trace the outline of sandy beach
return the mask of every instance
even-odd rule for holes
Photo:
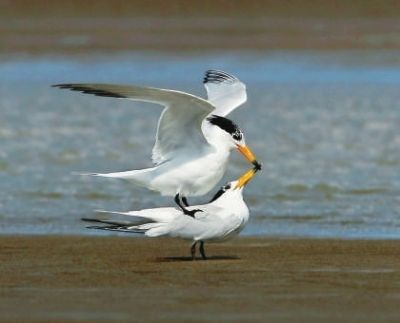
[[[186,322],[227,320],[232,321],[309,322],[318,321],[397,322],[400,318],[399,299],[400,295],[399,278],[400,260],[398,256],[400,241],[322,240],[292,239],[239,238],[229,243],[209,245],[207,249],[210,260],[188,261],[188,243],[171,239],[146,239],[127,237],[27,236],[11,237],[3,236],[1,240],[0,309],[2,319],[23,321],[64,320],[120,320]]]

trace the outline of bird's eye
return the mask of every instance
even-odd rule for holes
[[[224,190],[229,190],[231,187],[230,183],[229,185],[228,183],[225,187],[224,185]]]
[[[238,141],[242,140],[242,133],[238,131],[236,132],[232,135],[232,136],[234,140]]]

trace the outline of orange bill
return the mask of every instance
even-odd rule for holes
[[[237,148],[239,151],[249,162],[254,163],[256,160],[255,156],[248,146],[244,145],[245,146],[237,145]]]
[[[246,185],[254,176],[257,171],[256,169],[252,168],[246,172],[238,179],[238,184],[237,182],[236,188],[240,188]]]

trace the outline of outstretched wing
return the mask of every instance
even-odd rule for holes
[[[201,124],[203,120],[209,113],[215,109],[212,104],[201,98],[187,93],[171,90],[146,87],[131,86],[103,84],[59,84],[52,86],[64,89],[69,89],[99,96],[121,98],[147,102],[159,104],[165,107],[159,119],[155,144],[153,148],[152,157],[154,163],[159,164],[173,157],[178,150],[189,150],[194,151],[202,149],[204,145],[208,145],[201,130]]]
[[[246,102],[247,98],[246,87],[238,78],[225,72],[217,70],[207,70],[203,82],[207,92],[208,100],[216,109],[213,114],[221,116],[225,116],[227,115],[236,108]]]

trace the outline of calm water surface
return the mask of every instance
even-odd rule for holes
[[[121,181],[77,176],[74,172],[108,172],[148,167],[157,121],[161,108],[146,104],[92,96],[50,88],[53,83],[89,82],[130,83],[184,90],[203,96],[202,75],[207,68],[224,69],[238,76],[248,85],[249,101],[230,116],[244,129],[247,142],[264,164],[264,168],[245,190],[245,198],[251,210],[251,220],[243,234],[368,238],[400,238],[400,66],[397,53],[345,52],[330,54],[300,52],[257,55],[234,53],[228,57],[217,54],[205,56],[169,56],[129,54],[122,55],[68,58],[52,57],[2,59],[0,67],[0,234],[27,233],[100,234],[86,229],[80,218],[94,215],[93,209],[126,210],[171,205],[173,200]],[[238,177],[248,166],[240,155],[233,152],[229,169],[222,183]],[[209,196],[190,200],[194,202],[205,202]]]

